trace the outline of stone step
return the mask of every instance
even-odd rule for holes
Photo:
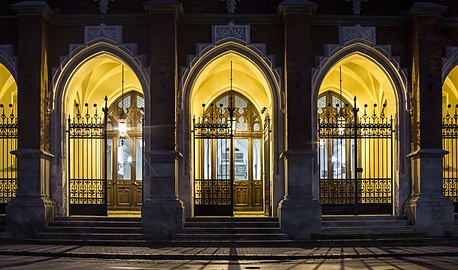
[[[191,222],[186,222],[185,224],[185,228],[187,227],[191,228],[193,227],[218,228],[227,227],[225,228],[244,227],[253,227],[260,228],[258,227],[266,228],[279,227],[279,223],[274,221],[268,221],[264,222],[260,221],[252,222],[243,221],[239,222],[229,222],[225,221],[217,222],[206,222],[195,221]]]
[[[55,220],[51,222],[50,222],[49,226],[60,227],[141,227],[141,222],[139,221],[107,220],[95,220],[91,221],[85,220]]]
[[[182,233],[191,234],[201,233],[230,234],[274,234],[281,233],[281,231],[279,227],[272,228],[252,227],[220,227],[222,228],[214,227],[196,227],[188,228],[186,226]]]
[[[264,234],[260,233],[254,234],[256,233],[246,233],[248,234],[238,233],[229,234],[223,233],[180,233],[174,235],[173,240],[197,240],[202,241],[215,240],[219,241],[224,240],[262,240],[260,241],[267,240],[286,240],[288,239],[287,235],[280,233],[266,233]]]
[[[349,216],[344,216],[338,215],[340,216],[324,216],[322,217],[322,221],[344,221],[348,220],[353,221],[379,221],[386,220],[390,221],[397,220],[406,220],[408,219],[404,216],[400,216],[382,215],[363,215],[353,216],[355,215]]]
[[[91,226],[87,227],[61,226],[49,226],[45,229],[47,233],[106,233],[111,234],[109,233],[128,234],[139,234],[143,233],[141,227],[122,227],[118,226],[114,227],[103,226],[99,227],[95,227]]]
[[[66,233],[62,232],[43,232],[41,233],[37,233],[35,236],[36,239],[59,239],[67,241],[68,240],[114,240],[144,240],[144,235],[141,233],[80,233],[70,232]]]
[[[219,223],[223,222],[226,223],[233,223],[254,222],[278,222],[278,218],[274,217],[196,217],[192,218],[186,218],[186,223],[200,222]]]
[[[322,221],[322,226],[325,227],[347,227],[354,226],[352,227],[374,226],[408,226],[412,224],[412,222],[408,220],[335,220],[331,221]]]
[[[89,221],[94,222],[101,221],[106,222],[113,221],[122,222],[126,221],[131,222],[141,222],[141,218],[137,217],[116,217],[94,216],[90,217],[84,216],[72,216],[70,217],[57,217],[53,220],[56,221],[67,221],[71,222],[78,221]]]
[[[363,234],[388,234],[411,233],[415,233],[416,231],[415,226],[352,226],[348,227],[322,227],[322,234],[356,234],[354,235]]]
[[[148,246],[151,244],[142,239],[137,239],[139,240],[133,239],[126,240],[112,239],[59,239],[37,238],[27,240],[27,242],[38,244],[57,245],[75,245],[98,246]]]

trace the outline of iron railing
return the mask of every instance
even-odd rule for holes
[[[105,98],[105,106],[102,110],[101,114],[98,113],[96,104],[94,104],[94,115],[89,114],[89,105],[85,103],[85,114],[81,114],[80,109],[78,104],[76,104],[76,114],[72,119],[69,115],[67,132],[68,136],[68,171],[69,183],[68,187],[69,191],[69,211],[70,215],[107,215],[107,176],[106,169],[107,157],[106,153],[107,145],[107,98]]]
[[[386,103],[380,108],[375,104],[373,109],[374,113],[368,115],[366,104],[360,117],[359,115],[355,97],[353,107],[348,104],[328,104],[319,115],[319,139],[320,143],[319,150],[320,172],[320,201],[322,205],[324,214],[361,214],[392,213],[393,194],[392,161],[393,153],[392,138],[393,134],[392,119],[385,115]]]
[[[454,110],[453,115],[449,114],[452,106],[448,104],[445,116],[443,117],[442,124],[442,145],[444,150],[449,151],[449,154],[445,155],[443,162],[443,192],[444,196],[451,200],[455,205],[455,211],[458,211],[458,142],[458,105],[455,106]]]
[[[0,214],[5,214],[6,205],[16,196],[17,190],[17,161],[15,155],[10,154],[12,151],[17,149],[18,137],[18,131],[17,118],[13,110],[13,105],[9,103],[10,114],[5,113],[5,106],[0,103],[0,108],[2,111],[0,118],[0,143],[1,151],[0,161],[1,159],[0,168]]]

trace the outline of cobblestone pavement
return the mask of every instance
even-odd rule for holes
[[[360,258],[334,259],[279,260],[239,261],[231,261],[217,260],[213,261],[197,260],[131,260],[66,258],[27,256],[0,256],[0,269],[17,270],[36,270],[40,269],[53,270],[83,270],[93,269],[102,270],[139,270],[148,269],[163,270],[168,269],[197,270],[254,270],[258,269],[269,270],[297,270],[304,269],[325,270],[360,269],[385,270],[389,269],[410,270],[437,269],[441,270],[448,269],[457,269],[456,265],[458,261],[458,257],[433,257],[427,256],[409,257]]]
[[[156,247],[104,246],[60,245],[21,244],[7,243],[0,243],[0,255],[11,256],[33,256],[79,258],[119,259],[156,260],[267,260],[271,259],[278,260],[334,259],[351,258],[388,258],[429,256],[442,257],[454,257],[458,258],[458,246],[384,247],[345,247],[341,248],[331,247],[320,247],[314,248],[306,247],[302,248],[294,247],[185,247]]]

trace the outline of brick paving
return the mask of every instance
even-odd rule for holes
[[[392,247],[344,247],[340,248],[334,247],[306,247],[302,248],[298,247],[141,247],[119,246],[95,246],[73,245],[55,245],[8,243],[2,243],[0,246],[0,255],[27,256],[65,257],[86,258],[123,259],[156,259],[179,260],[262,260],[270,259],[277,260],[286,259],[290,260],[313,259],[361,258],[405,257],[432,256],[450,256],[454,257],[458,256],[458,246],[424,246],[418,247],[414,246]]]

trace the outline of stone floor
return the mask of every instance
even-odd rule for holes
[[[103,259],[124,259],[147,260],[291,260],[324,259],[363,258],[387,258],[429,256],[445,256],[458,258],[458,242],[456,246],[425,246],[417,247],[413,246],[393,247],[344,247],[340,248],[330,247],[305,248],[287,247],[276,247],[274,248],[264,247],[155,247],[105,246],[59,245],[48,245],[13,243],[0,243],[0,255],[7,256],[33,256],[56,257],[88,258]]]

